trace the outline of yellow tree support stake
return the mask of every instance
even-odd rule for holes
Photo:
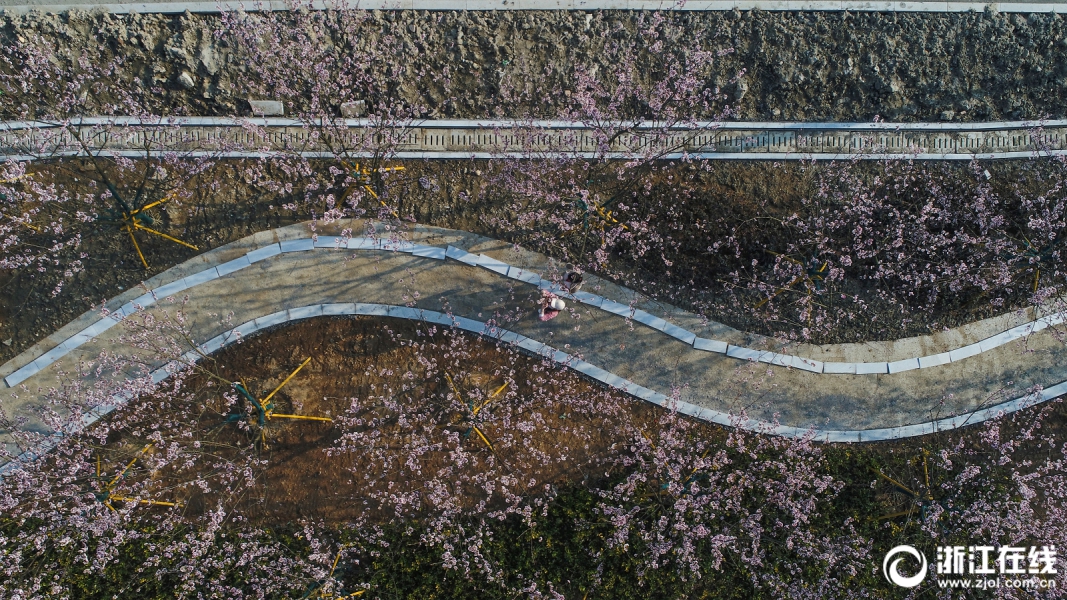
[[[323,583],[306,595],[305,599],[317,598],[321,600],[342,600],[346,598],[354,598],[364,594],[367,590],[360,590],[344,595],[335,595],[333,594],[327,595],[322,591]],[[327,575],[327,579],[332,579],[338,565],[340,557],[345,548],[343,547],[338,552],[329,574]]]
[[[178,194],[175,192],[162,199],[124,214],[123,219],[126,231],[128,232],[134,245],[136,251],[144,267],[148,270],[149,266],[141,250],[134,234],[135,230],[143,231],[147,233],[155,235],[188,248],[198,251],[198,247],[153,229],[141,224],[141,220],[138,215],[150,209],[160,205],[174,198]]]
[[[24,173],[24,174],[8,179],[0,180],[0,184],[14,183],[22,179],[29,178],[33,177],[33,173]]]
[[[310,356],[299,366],[269,395],[264,399],[259,401],[264,410],[267,419],[278,418],[282,418],[300,420],[308,420],[332,422],[331,418],[300,415],[275,413],[272,404],[269,404],[269,400],[284,386],[305,366],[312,360]]]
[[[384,208],[390,208],[379,197],[370,185],[370,175],[373,171],[369,168],[365,167],[361,168],[359,163],[352,164],[342,160],[343,165],[357,175],[357,183],[349,186],[341,196],[340,202],[344,201],[356,185],[359,185],[375,199],[379,201],[380,205]],[[403,166],[395,167],[382,167],[375,170],[380,173],[387,172],[395,172],[405,170]],[[394,210],[390,209],[391,214],[396,218],[400,218]]]
[[[150,233],[194,250],[198,250],[198,247],[163,233],[147,227],[135,222],[134,226],[136,229]]]
[[[309,357],[304,361],[287,377],[265,398],[260,401],[265,406],[273,396],[279,391],[292,379],[298,374],[300,370],[310,362],[313,358]]]
[[[875,470],[876,474],[887,481],[892,485],[905,493],[905,495],[911,496],[913,500],[918,501],[921,511],[923,502],[933,502],[934,500],[931,491],[928,464],[927,457],[929,452],[924,449],[922,449],[923,457],[924,477],[926,489],[925,495],[912,490],[898,481],[886,475],[880,471]],[[911,506],[908,510],[878,517],[879,520],[894,518],[901,516],[909,515],[915,512],[916,506]]]
[[[148,264],[145,258],[133,233],[133,229],[128,224],[125,228],[129,234],[132,242],[138,255],[144,266],[147,270],[149,268]]]
[[[153,444],[149,444],[144,447],[135,456],[109,483],[104,486],[104,490],[96,496],[107,508],[113,511],[116,510],[111,503],[115,501],[135,502],[139,504],[146,505],[173,507],[178,506],[178,503],[151,500],[147,500],[125,496],[116,495],[112,492],[121,479],[133,465]],[[99,479],[101,475],[101,469],[100,456],[97,457],[96,472]]]
[[[274,418],[281,418],[297,420],[306,420],[332,422],[332,418],[301,415],[274,413],[274,404],[269,401],[313,359],[309,356],[273,390],[269,395],[262,399],[258,399],[251,395],[246,384],[242,381],[240,385],[246,393],[246,396],[254,402],[261,415],[261,425]]]
[[[496,390],[489,396],[485,402],[473,410],[473,415],[477,416],[478,412],[492,401],[507,387],[508,383],[506,382]]]
[[[496,390],[478,407],[474,407],[472,403],[464,403],[462,395],[447,372],[445,376],[457,398],[461,403],[466,405],[471,412],[472,421],[471,428],[487,446],[491,452],[496,453],[494,447],[482,430],[477,425],[475,420],[479,412],[499,395],[508,386],[507,381]]]
[[[595,212],[601,217],[603,221],[609,224],[619,224],[619,222],[613,217],[613,211],[606,210],[601,206],[594,202],[593,205]],[[628,226],[624,224],[621,224],[622,230],[629,230]],[[603,230],[603,226],[601,226],[600,230]]]

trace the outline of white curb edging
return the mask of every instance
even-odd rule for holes
[[[136,311],[138,307],[148,307],[160,298],[169,297],[279,254],[330,249],[362,250],[410,253],[414,256],[438,260],[449,258],[468,265],[492,271],[510,279],[530,284],[558,295],[645,325],[696,349],[737,359],[770,364],[774,366],[799,369],[818,374],[846,375],[884,375],[937,367],[958,362],[1016,341],[1051,326],[1067,322],[1067,311],[1050,314],[991,336],[973,344],[932,355],[913,357],[891,362],[848,363],[824,362],[803,357],[731,345],[719,340],[700,338],[694,333],[638,308],[585,292],[568,293],[557,284],[535,273],[480,254],[473,254],[452,246],[445,248],[380,238],[321,236],[317,238],[298,238],[264,246],[216,267],[209,268],[153,289],[69,338],[4,378],[8,387],[16,386]]]
[[[189,364],[196,363],[203,357],[258,331],[286,323],[326,315],[336,316],[353,315],[381,316],[434,323],[450,326],[506,343],[579,372],[610,387],[670,410],[719,425],[790,438],[806,438],[825,443],[845,443],[893,440],[949,430],[980,422],[1027,408],[1067,393],[1067,382],[984,409],[935,421],[898,427],[863,430],[825,430],[791,427],[754,419],[741,419],[731,414],[681,401],[632,382],[531,338],[484,323],[435,311],[402,306],[361,303],[331,303],[305,306],[277,312],[240,325],[203,343],[181,357]],[[0,477],[44,455],[56,446],[65,435],[56,433],[49,437],[36,448],[25,452],[6,464],[0,465]],[[126,403],[128,398],[118,395],[111,397],[112,403],[95,407],[84,415],[81,426],[87,427]],[[158,384],[184,366],[176,360],[152,371],[149,376],[154,384]]]

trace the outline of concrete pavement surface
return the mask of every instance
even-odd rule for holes
[[[857,441],[901,437],[929,431],[931,422],[962,415],[937,429],[977,421],[1031,402],[1033,398],[1007,406],[1004,401],[1024,397],[1029,386],[1050,388],[1038,401],[1067,390],[1067,348],[1055,335],[1063,316],[1033,332],[1034,311],[1011,313],[932,336],[863,344],[789,345],[774,339],[750,335],[659,302],[590,275],[586,279],[584,300],[567,302],[576,312],[545,322],[538,320],[536,303],[543,287],[552,287],[563,276],[561,265],[543,255],[465,232],[417,225],[399,241],[386,237],[362,249],[337,248],[331,237],[347,227],[364,232],[365,222],[339,222],[322,231],[316,249],[307,224],[262,232],[196,257],[111,300],[106,307],[113,312],[157,287],[159,297],[142,311],[159,318],[182,309],[190,337],[200,345],[241,325],[289,309],[326,304],[360,303],[411,307],[490,324],[549,346],[585,363],[623,380],[657,392],[658,404],[669,395],[699,417],[723,423],[723,416],[745,414],[747,418],[792,429],[834,433],[821,439]],[[95,332],[109,318],[91,311],[0,368],[10,387],[0,392],[0,405],[8,417],[27,419],[22,427],[48,432],[39,415],[50,390],[59,389],[103,351],[137,356],[155,368],[170,360],[126,345],[123,324]],[[837,375],[829,365],[881,365],[878,373]],[[893,367],[939,356],[945,360],[891,373]]]

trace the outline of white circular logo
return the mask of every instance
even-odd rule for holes
[[[888,552],[883,561],[883,572],[888,581],[898,586],[909,588],[913,588],[919,585],[926,576],[928,567],[926,558],[920,551],[909,545],[901,545],[893,548]],[[909,577],[905,577],[898,572],[898,565],[905,558],[898,558],[890,564],[890,560],[896,555],[902,553],[911,555],[921,563],[921,567],[919,571],[916,575]]]

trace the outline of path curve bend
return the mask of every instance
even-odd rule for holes
[[[600,278],[587,276],[586,291],[569,294],[559,289],[560,266],[546,256],[467,232],[420,226],[405,234],[341,236],[342,230],[364,231],[368,223],[344,222],[317,236],[304,224],[256,234],[178,265],[108,302],[106,313],[88,313],[0,368],[9,390],[0,395],[0,404],[8,418],[27,418],[28,427],[44,431],[36,414],[59,377],[106,349],[119,352],[120,320],[138,311],[165,311],[172,305],[165,299],[181,296],[188,329],[199,346],[187,359],[215,351],[243,335],[291,321],[323,315],[365,314],[424,321],[464,329],[545,357],[634,396],[710,422],[791,437],[809,436],[825,442],[864,442],[922,435],[987,420],[1067,393],[1067,349],[1054,330],[1067,320],[1067,314],[1012,313],[932,336],[885,342],[791,347],[778,340],[750,335],[650,299]],[[549,322],[539,322],[532,307],[544,289],[570,299],[571,313]],[[152,380],[162,381],[173,368],[157,358]],[[92,421],[122,402],[118,399],[87,416]],[[232,311],[236,328],[217,319],[223,311]]]

